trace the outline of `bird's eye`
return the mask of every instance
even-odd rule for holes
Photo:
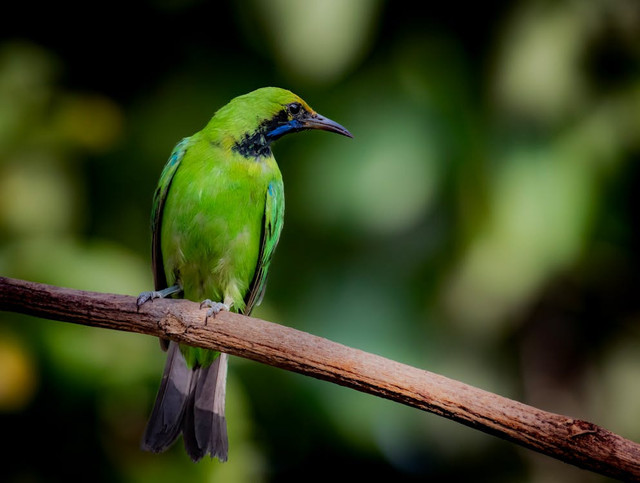
[[[292,103],[287,106],[289,111],[291,115],[295,116],[300,113],[301,108],[301,104],[296,102]]]

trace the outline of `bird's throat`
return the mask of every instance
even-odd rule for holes
[[[262,130],[260,130],[251,135],[247,135],[234,145],[232,149],[246,158],[253,159],[258,161],[272,155],[270,144]]]
[[[270,119],[263,121],[254,133],[247,134],[232,147],[235,151],[247,158],[253,158],[258,161],[263,158],[272,156],[270,144],[287,133],[294,132],[300,128],[298,124],[290,120],[287,116],[286,112],[280,111]]]

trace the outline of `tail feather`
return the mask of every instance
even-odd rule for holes
[[[181,426],[192,384],[193,372],[187,366],[178,344],[171,343],[169,349],[161,383],[155,403],[143,437],[142,448],[156,453],[164,451],[173,443],[180,433]]]
[[[221,353],[209,367],[201,370],[196,387],[193,411],[195,422],[195,433],[197,444],[213,457],[217,457],[221,461],[227,461],[228,445],[227,428],[225,414],[225,399],[228,358],[227,354]]]
[[[142,444],[144,450],[159,452],[166,450],[182,432],[186,451],[195,462],[207,454],[226,462],[228,453],[228,441],[225,414],[225,391],[228,355],[221,353],[209,367],[189,369],[177,343],[170,342],[168,356],[161,384],[153,411],[147,425]]]
[[[221,461],[226,461],[228,453],[228,441],[225,414],[225,397],[227,364],[228,356],[222,352],[209,367],[197,369],[195,389],[190,395],[189,408],[183,420],[182,430],[185,448],[195,462],[207,454],[216,457]]]

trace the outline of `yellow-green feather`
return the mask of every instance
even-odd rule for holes
[[[303,100],[286,90],[274,88],[263,88],[235,99],[219,110],[203,130],[184,140],[176,147],[165,168],[155,197],[153,215],[154,239],[154,261],[157,290],[178,283],[183,287],[183,297],[197,302],[207,299],[222,302],[232,302],[232,310],[248,314],[259,301],[264,289],[268,268],[283,225],[284,207],[284,193],[281,174],[275,160],[269,150],[267,156],[248,158],[235,151],[234,146],[257,131],[264,122],[279,113],[287,103],[298,102],[313,112]],[[184,346],[182,351],[190,367],[197,365],[206,366],[214,360],[218,353]]]

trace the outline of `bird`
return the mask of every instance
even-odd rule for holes
[[[136,301],[138,309],[147,302],[166,297],[179,297],[198,302],[207,310],[204,322],[224,310],[248,315],[261,301],[265,291],[267,275],[283,226],[284,216],[284,189],[282,176],[271,149],[272,143],[287,134],[308,130],[323,130],[352,138],[352,134],[340,124],[317,113],[302,99],[287,89],[264,87],[234,98],[216,112],[203,129],[177,143],[161,173],[153,198],[151,217],[152,245],[152,264],[155,290],[140,293]],[[141,448],[158,454],[168,449],[182,433],[185,450],[195,463],[207,455],[224,463],[228,457],[228,440],[225,413],[225,398],[228,354],[161,339],[161,347],[167,351],[167,358],[156,400],[144,432]]]

